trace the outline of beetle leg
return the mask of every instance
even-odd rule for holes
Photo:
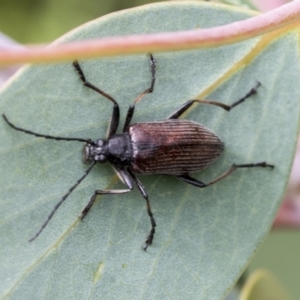
[[[145,246],[143,246],[143,250],[145,250],[145,252],[150,244],[151,246],[154,237],[156,224],[151,208],[151,207],[148,195],[144,187],[140,181],[134,174],[131,169],[128,169],[128,171],[139,190],[146,201],[148,215],[149,215],[151,223],[151,229],[149,234],[145,242]]]
[[[191,177],[187,174],[184,175],[176,176],[174,176],[178,179],[183,181],[187,183],[201,188],[206,187],[206,186],[207,185],[202,182],[196,179]]]
[[[128,187],[128,189],[114,190],[96,190],[88,203],[84,209],[83,209],[81,214],[80,217],[81,220],[85,217],[90,209],[94,203],[96,199],[97,195],[110,194],[121,194],[130,192],[133,188],[133,182],[131,177],[126,170],[122,169],[119,168],[115,166],[115,168],[119,177],[124,184]]]
[[[146,94],[151,93],[153,92],[156,78],[155,76],[156,70],[156,61],[151,53],[149,54],[150,58],[150,63],[152,78],[150,87],[148,88],[140,94],[137,97],[134,101],[134,103],[129,107],[125,121],[123,129],[123,132],[127,132],[133,116],[135,107],[135,103],[136,105]]]
[[[118,190],[96,190],[88,203],[81,213],[80,217],[81,221],[86,215],[92,206],[96,199],[97,195],[106,194],[121,194],[130,192],[133,188],[133,182],[136,184],[143,197],[145,198],[147,206],[147,211],[151,221],[151,229],[149,234],[145,242],[145,246],[142,248],[146,251],[147,247],[152,243],[154,237],[156,224],[151,208],[147,192],[142,184],[139,180],[130,169],[125,170],[118,167],[114,166],[122,182],[128,186],[128,189]]]
[[[115,134],[118,128],[119,122],[120,113],[119,106],[116,100],[112,97],[86,80],[85,76],[77,60],[73,61],[73,65],[79,76],[84,85],[89,88],[97,92],[112,102],[113,102],[113,111],[112,115],[109,129],[108,134],[108,138]]]
[[[197,101],[198,100],[190,100],[186,102],[182,105],[182,106],[166,118],[169,119],[176,119],[180,117],[190,106],[192,106],[193,103]]]
[[[96,190],[88,203],[82,211],[80,216],[78,217],[82,220],[87,214],[94,203],[98,195],[109,194],[120,194],[127,193],[131,191],[131,189],[124,189],[122,190]]]
[[[218,177],[206,184],[193,178],[186,174],[185,175],[175,176],[177,178],[185,182],[201,188],[207,187],[212,185],[221,180],[225,178],[237,169],[239,168],[243,168],[262,167],[268,167],[273,169],[275,167],[272,165],[268,164],[265,162],[258,162],[260,163],[242,164],[238,165],[234,164],[224,173]]]
[[[135,105],[133,104],[131,105],[130,105],[129,109],[128,109],[124,125],[123,129],[123,133],[126,132],[128,132],[131,121],[134,113],[135,107]]]
[[[151,93],[153,92],[156,78],[155,76],[156,72],[156,61],[151,53],[149,54],[150,58],[150,62],[151,72],[152,76],[151,83],[150,87],[148,88],[137,96],[138,97],[134,100],[134,104],[137,104],[146,94]]]
[[[258,83],[243,97],[232,104],[230,105],[225,104],[220,102],[208,100],[200,100],[196,99],[194,100],[190,100],[185,103],[178,109],[167,118],[168,119],[176,119],[180,117],[188,108],[192,106],[193,103],[196,103],[214,105],[220,107],[228,111],[229,111],[234,107],[240,104],[246,100],[248,98],[256,93],[259,86],[261,85],[260,82],[256,82]]]

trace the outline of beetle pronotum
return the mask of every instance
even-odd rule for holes
[[[144,246],[144,251],[152,242],[154,237],[156,224],[151,208],[147,192],[135,173],[142,174],[160,174],[171,175],[184,182],[200,188],[208,187],[226,177],[238,168],[267,167],[275,167],[265,162],[242,164],[234,164],[223,174],[207,183],[202,182],[190,176],[190,173],[202,170],[218,158],[224,149],[224,144],[215,133],[202,125],[192,121],[179,119],[182,114],[194,103],[208,104],[218,106],[228,111],[240,104],[257,92],[260,82],[242,98],[230,105],[208,100],[190,100],[185,103],[165,120],[152,122],[131,124],[135,106],[146,94],[153,92],[156,78],[156,61],[150,53],[150,64],[152,77],[150,87],[138,95],[128,110],[123,129],[121,134],[116,134],[119,123],[119,105],[115,99],[86,80],[85,76],[78,62],[74,60],[73,65],[84,85],[100,94],[113,103],[113,110],[107,138],[94,141],[90,139],[61,137],[52,136],[36,133],[16,126],[10,122],[4,114],[2,115],[7,124],[14,129],[29,134],[48,139],[84,142],[83,153],[83,162],[90,165],[83,175],[69,190],[56,205],[41,228],[30,240],[31,241],[38,237],[51,219],[58,208],[90,172],[97,162],[102,163],[107,161],[113,166],[122,182],[126,185],[127,189],[113,190],[96,190],[88,203],[82,211],[80,218],[84,218],[90,209],[99,194],[121,194],[130,192],[136,186],[146,201],[148,214],[151,222],[151,229]]]

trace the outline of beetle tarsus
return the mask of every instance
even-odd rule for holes
[[[82,221],[84,218],[87,214],[90,209],[94,203],[96,199],[97,195],[97,193],[93,193],[95,194],[93,195],[88,203],[82,211],[80,216],[79,217]]]
[[[229,110],[245,101],[245,100],[255,94],[256,94],[258,89],[261,84],[258,80],[256,84],[244,97],[243,97],[229,106]]]
[[[142,247],[144,251],[147,251],[148,246],[151,245],[154,237],[155,231],[155,227],[152,227],[152,228],[149,235],[148,236],[145,242],[145,246]]]
[[[143,249],[145,252],[150,244],[151,246],[154,237],[156,224],[155,220],[153,216],[153,214],[151,210],[149,201],[147,199],[147,204],[148,210],[147,208],[148,214],[149,216],[151,221],[151,225],[152,227],[150,232],[145,242],[145,247],[144,245]]]

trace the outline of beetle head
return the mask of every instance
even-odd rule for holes
[[[104,162],[107,160],[105,148],[106,143],[104,140],[100,139],[96,141],[96,143],[86,143],[83,148],[82,155],[82,160],[84,164],[89,164],[93,162],[93,161]]]

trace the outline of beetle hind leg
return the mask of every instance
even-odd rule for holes
[[[187,183],[201,188],[206,187],[206,184],[196,179],[191,177],[187,174],[183,175],[177,176],[174,176],[178,179]]]
[[[175,176],[176,178],[194,186],[202,188],[210,186],[221,180],[225,178],[235,171],[236,169],[241,168],[265,167],[268,167],[272,169],[274,168],[274,165],[268,164],[265,162],[258,162],[260,163],[240,164],[234,164],[224,173],[206,184],[196,179],[191,177],[187,174],[182,175],[178,176]]]

